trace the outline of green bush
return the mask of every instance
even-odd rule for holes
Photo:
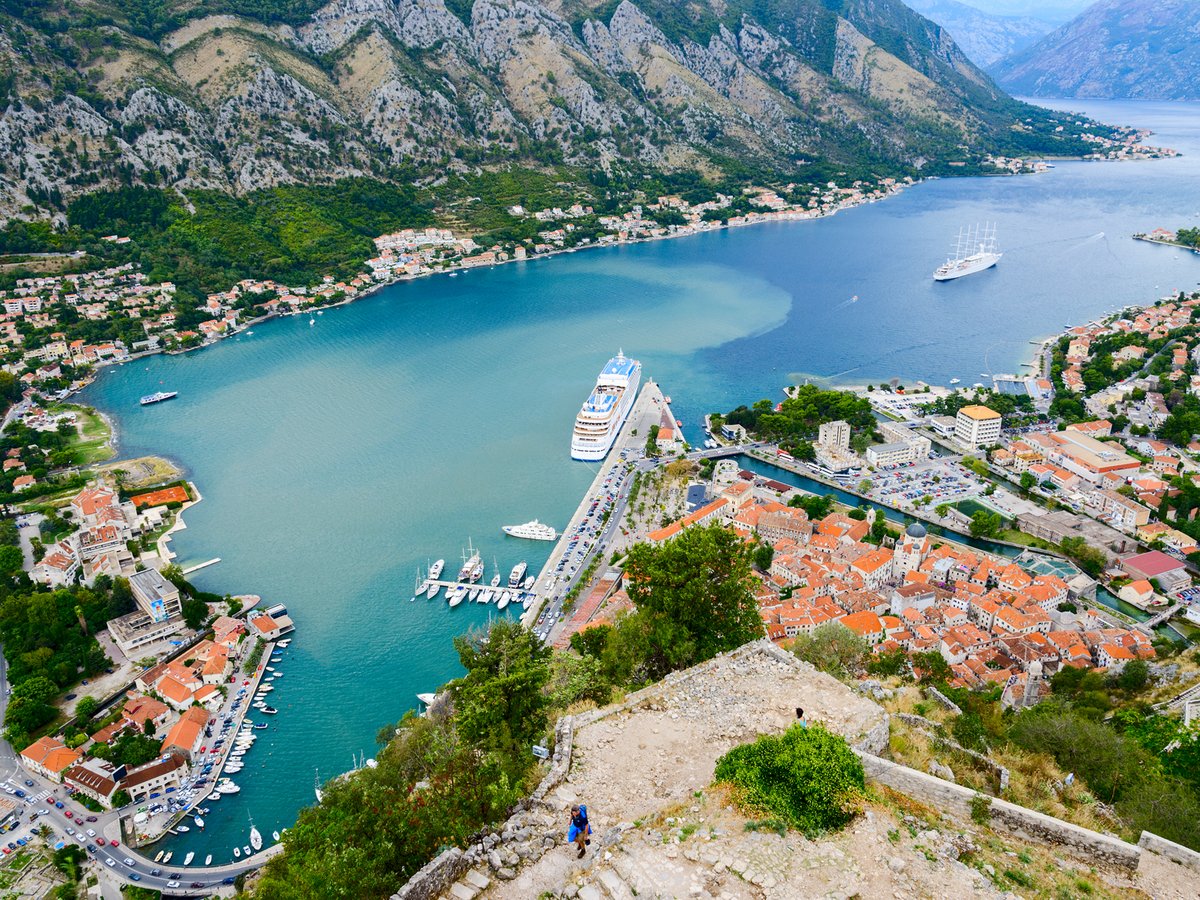
[[[854,817],[865,788],[864,772],[860,761],[843,739],[820,726],[806,728],[797,723],[781,736],[765,735],[753,743],[736,747],[718,760],[715,776],[717,781],[731,784],[740,791],[742,802],[764,814],[780,818],[810,837],[841,828]]]

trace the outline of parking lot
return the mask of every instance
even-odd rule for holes
[[[988,485],[953,457],[945,457],[879,469],[865,476],[873,484],[868,494],[872,500],[902,509],[912,507],[916,501],[926,496],[932,497],[929,505],[934,506],[944,503],[951,503],[981,494]]]

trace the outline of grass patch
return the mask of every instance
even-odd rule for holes
[[[71,404],[56,404],[49,407],[49,412],[74,412],[76,416],[77,434],[70,444],[70,449],[73,455],[73,464],[77,466],[87,466],[110,460],[115,454],[111,444],[112,431],[110,427],[93,408]]]

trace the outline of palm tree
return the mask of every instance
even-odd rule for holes
[[[81,606],[77,605],[74,610],[84,634],[89,635],[88,626]]]

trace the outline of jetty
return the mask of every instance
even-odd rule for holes
[[[599,463],[595,476],[570,520],[564,528],[536,579],[533,589],[534,599],[528,606],[521,620],[526,627],[533,629],[546,600],[558,606],[574,580],[580,576],[596,553],[596,547],[603,545],[603,535],[591,534],[591,544],[572,575],[556,572],[559,562],[569,553],[571,542],[588,515],[593,503],[600,501],[609,493],[620,498],[634,467],[634,458],[640,458],[640,452],[628,454],[624,459],[621,454],[623,450],[640,451],[650,433],[650,426],[659,424],[666,410],[669,415],[669,406],[658,384],[647,379],[605,459]],[[621,516],[620,503],[615,503],[606,528],[611,529]],[[619,474],[607,487],[606,481],[615,471]]]

